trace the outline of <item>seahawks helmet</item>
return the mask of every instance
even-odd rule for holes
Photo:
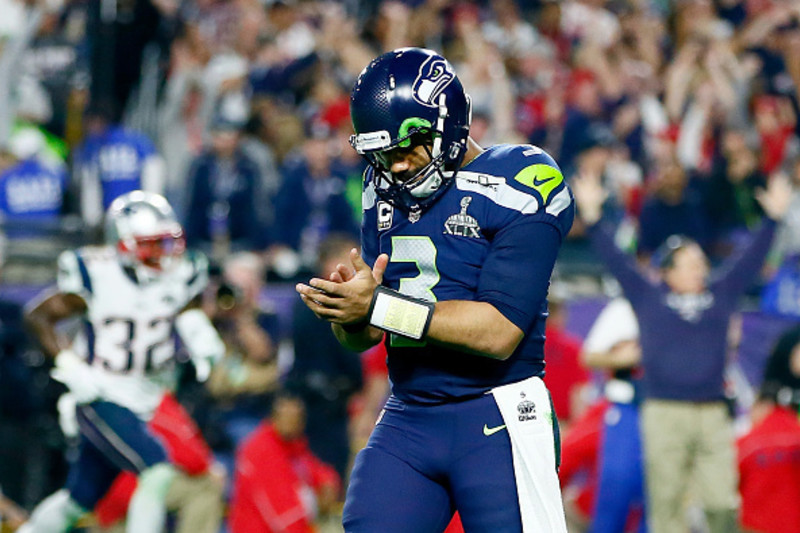
[[[123,264],[133,267],[142,267],[154,271],[163,271],[170,267],[185,250],[185,242],[182,228],[167,200],[158,194],[137,190],[123,195],[115,199],[107,210],[105,232],[106,242],[116,250]]]
[[[421,211],[433,203],[459,169],[466,152],[471,116],[471,101],[449,62],[440,55],[430,50],[418,48],[401,48],[384,54],[372,61],[360,74],[351,94],[351,116],[355,133],[351,138],[351,144],[358,153],[365,157],[374,170],[376,192],[382,199],[407,212]],[[407,181],[401,182],[394,180],[390,171],[391,161],[387,153],[396,148],[407,148],[421,144],[429,151],[430,163]]]

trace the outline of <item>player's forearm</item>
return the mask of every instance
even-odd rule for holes
[[[485,302],[454,300],[437,302],[430,326],[426,336],[426,340],[478,355],[504,360],[512,354],[524,336],[523,332],[492,305]]]
[[[370,348],[380,342],[383,336],[383,331],[377,328],[371,326],[367,326],[362,329],[357,329],[353,331],[347,331],[341,324],[331,323],[332,330],[338,341],[346,348],[355,352],[361,352]]]
[[[45,355],[54,358],[63,347],[59,341],[59,337],[56,331],[55,324],[46,316],[33,310],[25,315],[25,324],[27,328],[38,342]]]
[[[59,343],[57,334],[52,330],[43,330],[37,333],[38,338],[43,351],[48,357],[55,358],[63,347]]]

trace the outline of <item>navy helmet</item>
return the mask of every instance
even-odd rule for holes
[[[373,60],[361,73],[353,88],[350,102],[351,116],[355,133],[351,138],[351,145],[374,167],[376,192],[382,199],[407,212],[420,212],[435,201],[462,164],[466,152],[471,115],[471,103],[451,65],[444,57],[430,50],[418,48],[401,48],[384,54]],[[431,162],[406,182],[395,182],[389,170],[391,165],[386,153],[396,148],[407,148],[423,144],[429,151]]]

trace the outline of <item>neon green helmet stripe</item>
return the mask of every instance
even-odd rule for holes
[[[412,117],[404,120],[400,126],[398,134],[398,138],[403,139],[398,145],[399,146],[405,148],[410,146],[411,142],[410,138],[408,136],[410,130],[414,128],[432,130],[432,125],[428,120],[417,117]]]

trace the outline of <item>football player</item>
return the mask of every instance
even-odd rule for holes
[[[164,528],[165,498],[177,473],[162,444],[147,425],[175,381],[176,332],[190,355],[201,379],[207,376],[211,363],[223,355],[225,346],[199,305],[199,297],[207,282],[207,265],[204,257],[186,252],[182,229],[166,199],[153,193],[134,191],[115,199],[106,216],[106,245],[63,252],[58,261],[58,291],[32,304],[25,317],[46,354],[55,358],[52,377],[66,385],[77,404],[75,410],[80,436],[78,459],[71,466],[65,488],[42,501],[20,532],[30,533],[67,531],[87,510],[93,509],[122,470],[137,474],[137,485],[127,512],[127,532],[156,533]],[[83,320],[83,328],[68,345],[59,334],[58,323],[76,316]],[[189,415],[177,408],[176,428]]]
[[[379,56],[362,71],[351,94],[352,146],[370,162],[363,187],[362,255],[351,250],[352,268],[341,265],[326,279],[315,278],[296,287],[304,302],[320,317],[331,321],[339,341],[354,350],[363,350],[385,339],[392,392],[366,447],[356,457],[342,518],[346,532],[441,532],[457,509],[466,531],[504,531],[566,532],[557,471],[559,440],[556,420],[543,378],[545,365],[543,352],[548,284],[560,246],[575,216],[572,196],[555,161],[541,149],[530,145],[501,145],[483,149],[470,136],[470,100],[451,65],[435,51],[406,47]]]

